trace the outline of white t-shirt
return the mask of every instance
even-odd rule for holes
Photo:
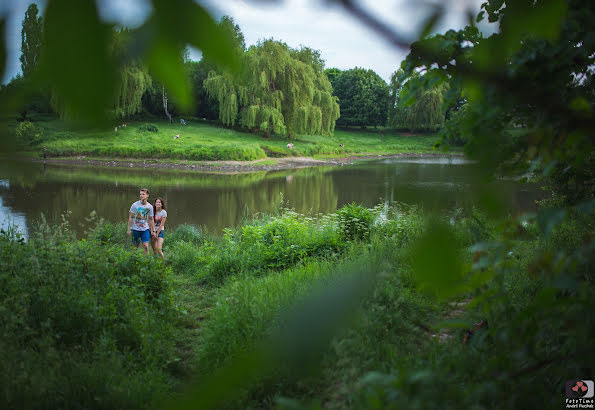
[[[162,210],[156,213],[154,217],[155,223],[155,231],[158,232],[162,221],[162,219],[167,217],[167,213],[165,209],[164,211],[162,208]]]
[[[131,229],[137,231],[144,231],[149,229],[148,217],[153,217],[153,206],[149,203],[143,205],[140,200],[133,203],[131,207],[129,212],[133,214]]]

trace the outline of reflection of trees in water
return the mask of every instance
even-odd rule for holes
[[[321,172],[307,176],[293,175],[291,179],[285,179],[284,196],[290,207],[294,208],[297,212],[307,214],[311,213],[313,214],[334,212],[337,208],[338,200],[338,193],[331,174]]]
[[[240,189],[219,193],[217,212],[217,223],[220,228],[238,223],[243,215],[251,216],[255,213],[271,213],[280,205],[282,197],[285,204],[301,213],[326,213],[336,211],[337,203],[337,194],[331,177],[323,172],[309,173],[305,176],[298,172],[294,175],[285,173],[274,175],[249,189]]]
[[[67,210],[71,212],[70,222],[75,230],[81,231],[80,223],[84,223],[89,214],[95,210],[98,216],[110,221],[124,221],[127,215],[130,204],[139,197],[136,189],[132,191],[102,186],[100,188],[94,185],[48,182],[43,182],[25,188],[17,184],[11,184],[7,192],[0,192],[5,200],[5,204],[17,212],[25,214],[29,224],[39,219],[42,212],[49,222],[61,222],[61,217]],[[128,203],[128,207],[123,208],[122,203]]]

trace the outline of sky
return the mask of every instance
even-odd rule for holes
[[[335,67],[342,70],[359,67],[373,70],[388,82],[392,73],[398,69],[409,50],[394,47],[330,0],[205,0],[201,2],[217,20],[224,15],[231,16],[243,32],[247,46],[255,44],[260,40],[271,38],[285,42],[291,47],[298,48],[303,45],[320,51],[327,67]],[[359,4],[394,30],[413,39],[420,30],[421,23],[431,10],[431,5],[437,3],[430,0],[360,0]],[[0,0],[0,17],[7,18],[6,44],[7,50],[7,69],[2,82],[5,83],[21,71],[20,64],[21,27],[25,12],[32,0]],[[150,2],[146,0],[96,0],[102,19],[107,22],[132,27],[140,25],[151,12]],[[435,32],[444,32],[450,28],[459,29],[466,25],[467,19],[465,11],[471,7],[476,15],[483,0],[445,0],[438,3],[448,5],[446,13],[436,27]],[[200,60],[200,52],[193,49],[191,59]],[[38,0],[37,4],[42,11],[46,0]],[[488,27],[485,31],[494,31]]]

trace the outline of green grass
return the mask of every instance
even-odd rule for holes
[[[455,308],[432,293],[423,292],[413,269],[411,245],[428,234],[425,215],[418,209],[401,205],[368,209],[352,204],[332,214],[313,219],[285,210],[245,221],[242,226],[227,229],[225,235],[211,235],[191,225],[181,225],[168,234],[164,247],[166,263],[131,249],[123,224],[100,223],[82,240],[76,240],[66,224],[57,226],[41,225],[28,243],[8,232],[0,235],[1,330],[0,353],[6,373],[2,379],[5,393],[0,399],[3,408],[101,407],[154,408],[163,398],[171,405],[186,383],[217,381],[217,372],[268,337],[290,327],[286,308],[317,293],[321,282],[333,290],[352,271],[374,276],[374,286],[358,302],[348,327],[319,349],[318,372],[297,378],[279,366],[264,374],[241,368],[239,377],[257,373],[235,397],[234,408],[273,408],[279,396],[294,399],[292,408],[320,408],[390,408],[485,408],[531,408],[531,400],[523,392],[531,388],[539,390],[538,408],[554,408],[562,383],[584,364],[582,357],[569,355],[585,349],[592,338],[592,322],[588,316],[580,326],[573,326],[575,318],[593,309],[592,253],[571,255],[593,231],[592,216],[566,222],[544,239],[532,223],[520,234],[515,227],[497,224],[476,213],[464,215],[461,210],[441,217],[449,221],[467,269],[489,274],[480,258],[473,268],[472,257],[493,258],[494,279],[457,297],[472,301],[465,309]],[[300,304],[309,315],[305,328],[291,338],[306,343],[320,331],[318,317],[344,303],[338,295],[329,291],[312,310]],[[476,332],[468,345],[461,345],[466,329],[481,320],[489,320],[489,329]],[[568,355],[521,377],[510,376],[541,362],[552,354]],[[559,282],[548,266],[572,258]],[[215,387],[233,395],[235,389],[219,379]],[[487,246],[480,253],[469,249],[477,241]],[[452,327],[442,323],[445,318],[463,323]],[[295,351],[307,359],[310,350]],[[488,247],[503,238],[502,247]],[[438,401],[427,404],[428,393]],[[552,252],[564,250],[557,260]],[[544,286],[552,279],[554,288]],[[449,336],[439,341],[437,334]]]
[[[176,123],[170,124],[165,121],[130,121],[125,128],[117,123],[102,128],[86,129],[79,128],[59,119],[42,116],[33,118],[35,136],[17,138],[17,148],[22,151],[39,153],[44,145],[49,156],[90,156],[100,158],[162,158],[170,160],[227,160],[250,161],[267,158],[299,156],[316,157],[341,157],[372,154],[431,153],[437,135],[406,135],[388,130],[337,130],[332,137],[312,136],[299,136],[292,140],[295,149],[288,149],[286,137],[275,136],[265,139],[260,135],[243,132],[214,125],[201,120],[190,120],[186,126]],[[15,119],[3,120],[4,133],[16,135],[17,124]],[[148,125],[155,125],[159,131],[151,132]],[[271,165],[275,163],[266,161],[259,165]],[[118,130],[113,129],[118,125]]]

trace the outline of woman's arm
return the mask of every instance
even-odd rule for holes
[[[159,234],[164,228],[164,227],[167,217],[162,217],[161,222],[159,226],[159,232],[158,230],[157,235],[159,235]]]

